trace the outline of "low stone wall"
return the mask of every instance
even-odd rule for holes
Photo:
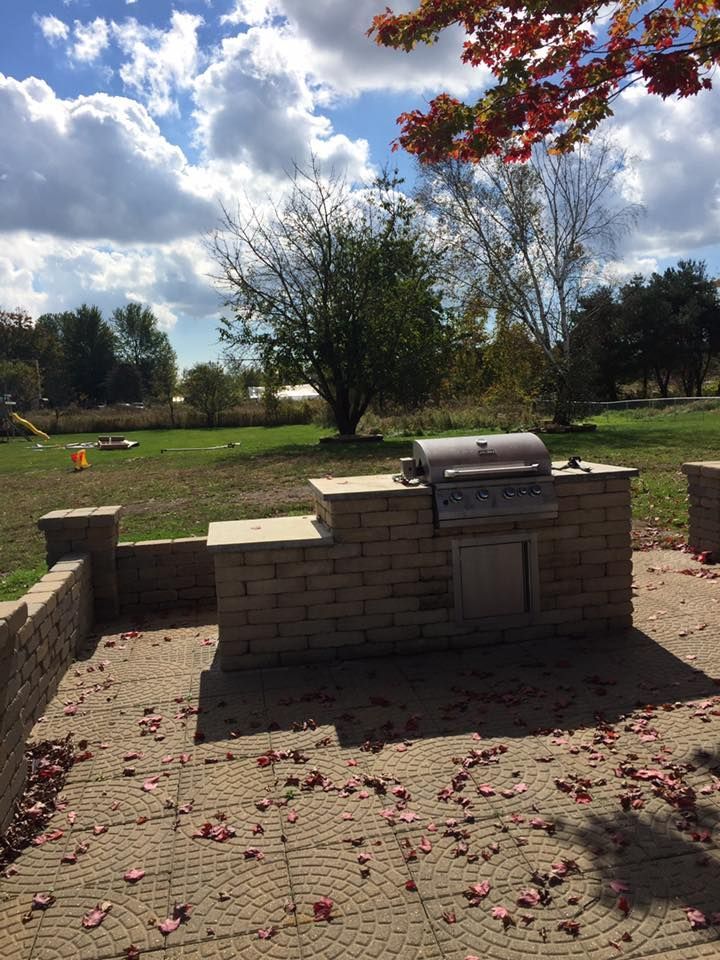
[[[207,549],[207,537],[146,541],[133,543],[123,542],[118,544],[116,551],[119,606],[122,611],[168,609],[180,605],[194,604],[211,606],[215,605],[215,576],[213,560]]]
[[[682,472],[687,476],[688,482],[689,516],[688,542],[691,548],[699,552],[708,552],[714,560],[720,559],[720,462],[689,462],[682,465]]]
[[[544,520],[532,516],[471,522],[461,527],[438,528],[433,524],[432,495],[427,488],[398,486],[388,477],[362,477],[312,481],[317,517],[212,524],[209,545],[215,557],[222,669],[241,669],[335,658],[366,657],[460,646],[607,632],[632,625],[632,593],[630,479],[637,471],[595,465],[591,474],[569,471],[555,473],[558,517]],[[476,542],[513,541],[513,534],[525,534],[538,563],[532,614],[514,618],[495,617],[485,622],[462,622],[457,615],[454,550]]]
[[[24,757],[26,737],[56,691],[61,678],[74,659],[79,644],[92,627],[93,598],[90,557],[84,556],[65,556],[19,601],[0,603],[0,831],[4,830],[12,817],[14,804],[24,787],[26,771]]]

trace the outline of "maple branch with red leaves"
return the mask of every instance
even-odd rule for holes
[[[553,150],[568,153],[613,112],[609,104],[630,84],[643,81],[648,92],[665,98],[692,96],[712,87],[711,71],[720,61],[720,17],[712,0],[666,0],[645,11],[637,0],[620,0],[605,23],[607,38],[598,47],[595,27],[604,7],[588,0],[421,0],[417,9],[399,15],[388,9],[375,17],[368,33],[378,44],[410,51],[420,43],[431,44],[449,27],[458,26],[467,34],[460,60],[465,63],[488,68],[497,81],[471,106],[443,93],[431,100],[427,111],[414,110],[400,115],[401,132],[396,143],[428,163],[451,159],[475,162],[493,154],[508,162],[528,160],[534,144],[554,135]]]

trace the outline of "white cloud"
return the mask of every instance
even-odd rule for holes
[[[307,46],[285,27],[274,28],[254,27],[235,37],[223,41],[219,56],[195,82],[196,120],[199,139],[211,161],[242,162],[257,170],[277,175],[292,169],[293,163],[306,164],[311,152],[323,157],[327,163],[346,171],[350,179],[364,179],[367,175],[369,152],[366,140],[352,140],[335,132],[329,118],[317,112],[317,96],[306,75]]]
[[[52,15],[42,16],[35,14],[33,19],[39,27],[45,39],[52,44],[56,44],[63,40],[67,39],[69,32],[69,27],[63,21]]]
[[[220,17],[221,24],[235,24],[258,25],[267,21],[279,10],[278,6],[265,0],[235,0],[235,8],[229,13]]]
[[[93,21],[85,23],[75,20],[73,28],[74,43],[70,50],[70,55],[73,60],[83,63],[93,63],[109,45],[109,28],[107,22],[103,19],[98,17]]]
[[[608,126],[617,140],[635,160],[632,172],[626,179],[624,186],[625,195],[645,206],[646,214],[639,222],[637,230],[627,239],[626,248],[636,258],[674,258],[689,254],[695,249],[720,243],[720,169],[717,162],[717,140],[715,133],[720,126],[720,89],[681,100],[663,100],[638,90],[622,97],[616,108],[616,116]]]
[[[159,116],[179,112],[174,96],[176,90],[186,90],[191,86],[198,68],[199,57],[197,31],[203,23],[203,18],[197,15],[173,11],[169,30],[165,31],[144,25],[131,18],[121,24],[112,23],[112,32],[123,54],[128,58],[119,71],[125,86],[145,101],[150,111]]]
[[[193,190],[190,168],[182,151],[166,141],[143,107],[132,100],[100,94],[68,100],[59,99],[45,82],[33,78],[20,82],[0,75],[0,127],[4,132],[4,148],[0,157],[0,174],[3,178],[0,193],[0,222],[4,230],[29,229],[67,237],[108,239],[123,242],[163,242],[212,227],[216,217],[215,200],[197,195]]]
[[[277,42],[288,45],[290,36],[302,42],[295,47],[304,52],[298,63],[308,76],[334,94],[354,96],[366,91],[409,91],[431,95],[445,91],[461,97],[488,83],[490,72],[462,64],[460,60],[465,33],[459,28],[446,29],[435,45],[419,45],[409,56],[401,51],[380,47],[366,35],[374,17],[384,6],[376,0],[269,0],[236,0],[234,11],[224,18],[226,22],[264,25],[275,30]],[[401,12],[417,5],[410,0],[392,4],[395,11]],[[284,24],[275,22],[278,17],[286,19]]]

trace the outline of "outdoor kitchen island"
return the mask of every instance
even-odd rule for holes
[[[411,482],[406,485],[390,474],[309,480],[314,496],[314,516],[210,523],[208,545],[215,562],[221,669],[230,670],[536,640],[567,635],[570,651],[573,637],[621,631],[632,625],[630,479],[638,474],[636,469],[584,462],[578,469],[548,462],[543,494],[532,494],[533,477],[508,477],[496,494],[474,481],[473,500],[498,504],[496,512],[439,518],[438,498],[451,505],[464,489],[438,492],[436,485]],[[536,495],[538,507],[520,507]]]

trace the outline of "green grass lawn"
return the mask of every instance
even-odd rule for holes
[[[20,596],[43,572],[43,541],[36,528],[36,518],[53,509],[121,503],[126,509],[120,534],[124,540],[203,535],[212,520],[304,513],[312,505],[306,480],[315,476],[395,472],[399,457],[409,455],[412,437],[393,437],[378,445],[350,445],[334,448],[317,444],[320,437],[332,431],[311,425],[262,428],[136,432],[128,435],[141,442],[137,449],[120,452],[87,451],[92,469],[75,474],[64,442],[96,439],[95,435],[55,437],[44,451],[18,440],[0,446],[0,600]],[[596,433],[543,437],[555,460],[577,454],[588,460],[640,467],[642,477],[634,483],[634,514],[637,528],[648,527],[683,534],[687,522],[686,485],[679,466],[687,460],[720,459],[720,411],[699,411],[640,416],[630,413],[599,417]],[[235,449],[182,453],[160,453],[163,447],[207,446],[239,441]]]

